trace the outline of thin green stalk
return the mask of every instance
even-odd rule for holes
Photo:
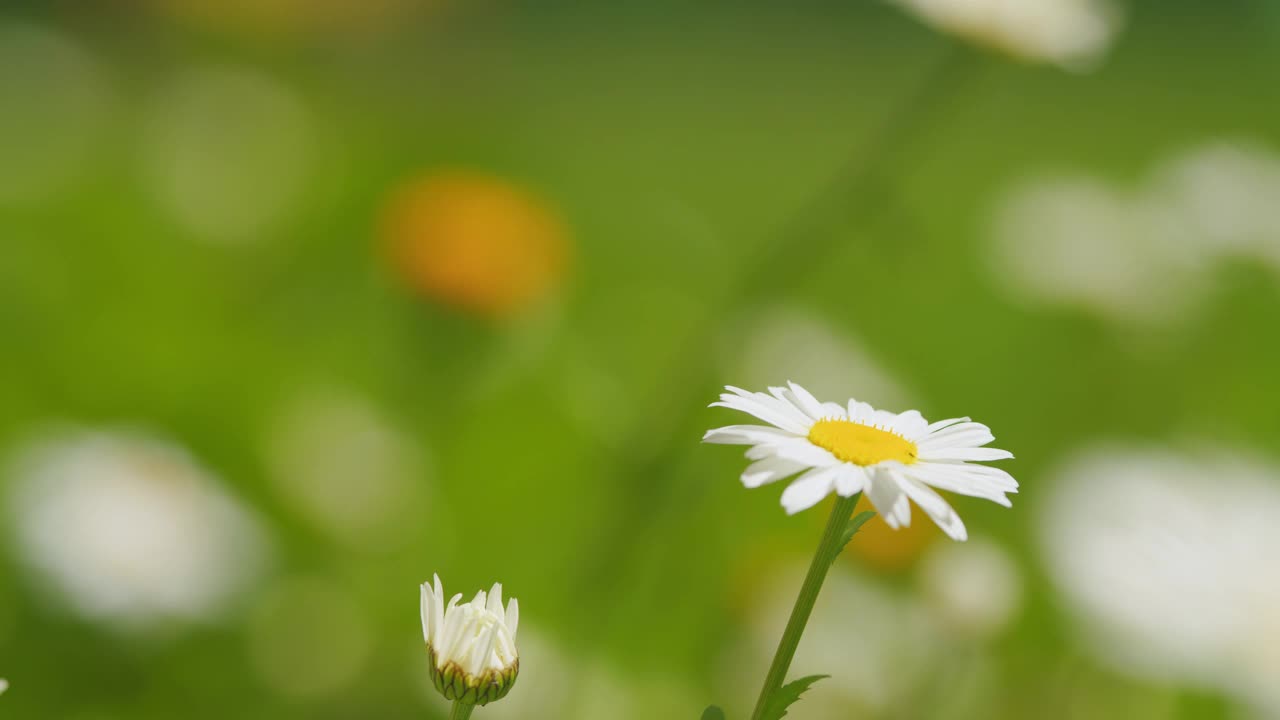
[[[455,701],[448,720],[466,720],[470,717],[475,706],[472,704]]]
[[[842,542],[845,529],[861,494],[847,498],[838,498],[832,510],[823,536],[818,546],[780,641],[752,715],[752,720],[761,720],[771,697],[783,685],[801,638],[827,574],[835,559],[843,548]]]

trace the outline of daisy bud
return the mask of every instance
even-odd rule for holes
[[[480,591],[471,602],[459,604],[462,594],[455,595],[446,602],[440,578],[436,575],[433,583],[421,585],[421,614],[425,641],[431,660],[430,674],[433,684],[446,699],[472,705],[482,705],[503,698],[514,684],[520,667],[515,640],[518,623],[518,601],[513,598],[503,608],[501,584],[495,583],[489,592]]]

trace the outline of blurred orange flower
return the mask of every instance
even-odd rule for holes
[[[878,516],[865,524],[850,543],[844,556],[859,565],[883,572],[899,572],[913,566],[926,548],[940,537],[940,532],[934,523],[917,513],[910,526],[896,530],[892,529]],[[854,514],[874,509],[864,495],[858,502]]]
[[[549,294],[563,280],[568,258],[568,242],[562,222],[548,206],[519,187],[499,178],[468,171],[428,175],[411,181],[394,193],[384,214],[384,239],[397,272],[417,291],[439,302],[489,317],[508,317]]]

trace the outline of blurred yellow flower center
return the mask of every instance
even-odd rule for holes
[[[893,432],[843,419],[824,419],[815,423],[811,428],[808,435],[810,442],[829,451],[841,461],[867,466],[886,461],[895,461],[910,465],[917,461],[917,447],[914,443]]]

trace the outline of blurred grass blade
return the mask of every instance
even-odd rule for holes
[[[704,711],[701,717],[701,720],[725,720],[725,715],[723,710],[719,707],[715,705],[709,705]]]

